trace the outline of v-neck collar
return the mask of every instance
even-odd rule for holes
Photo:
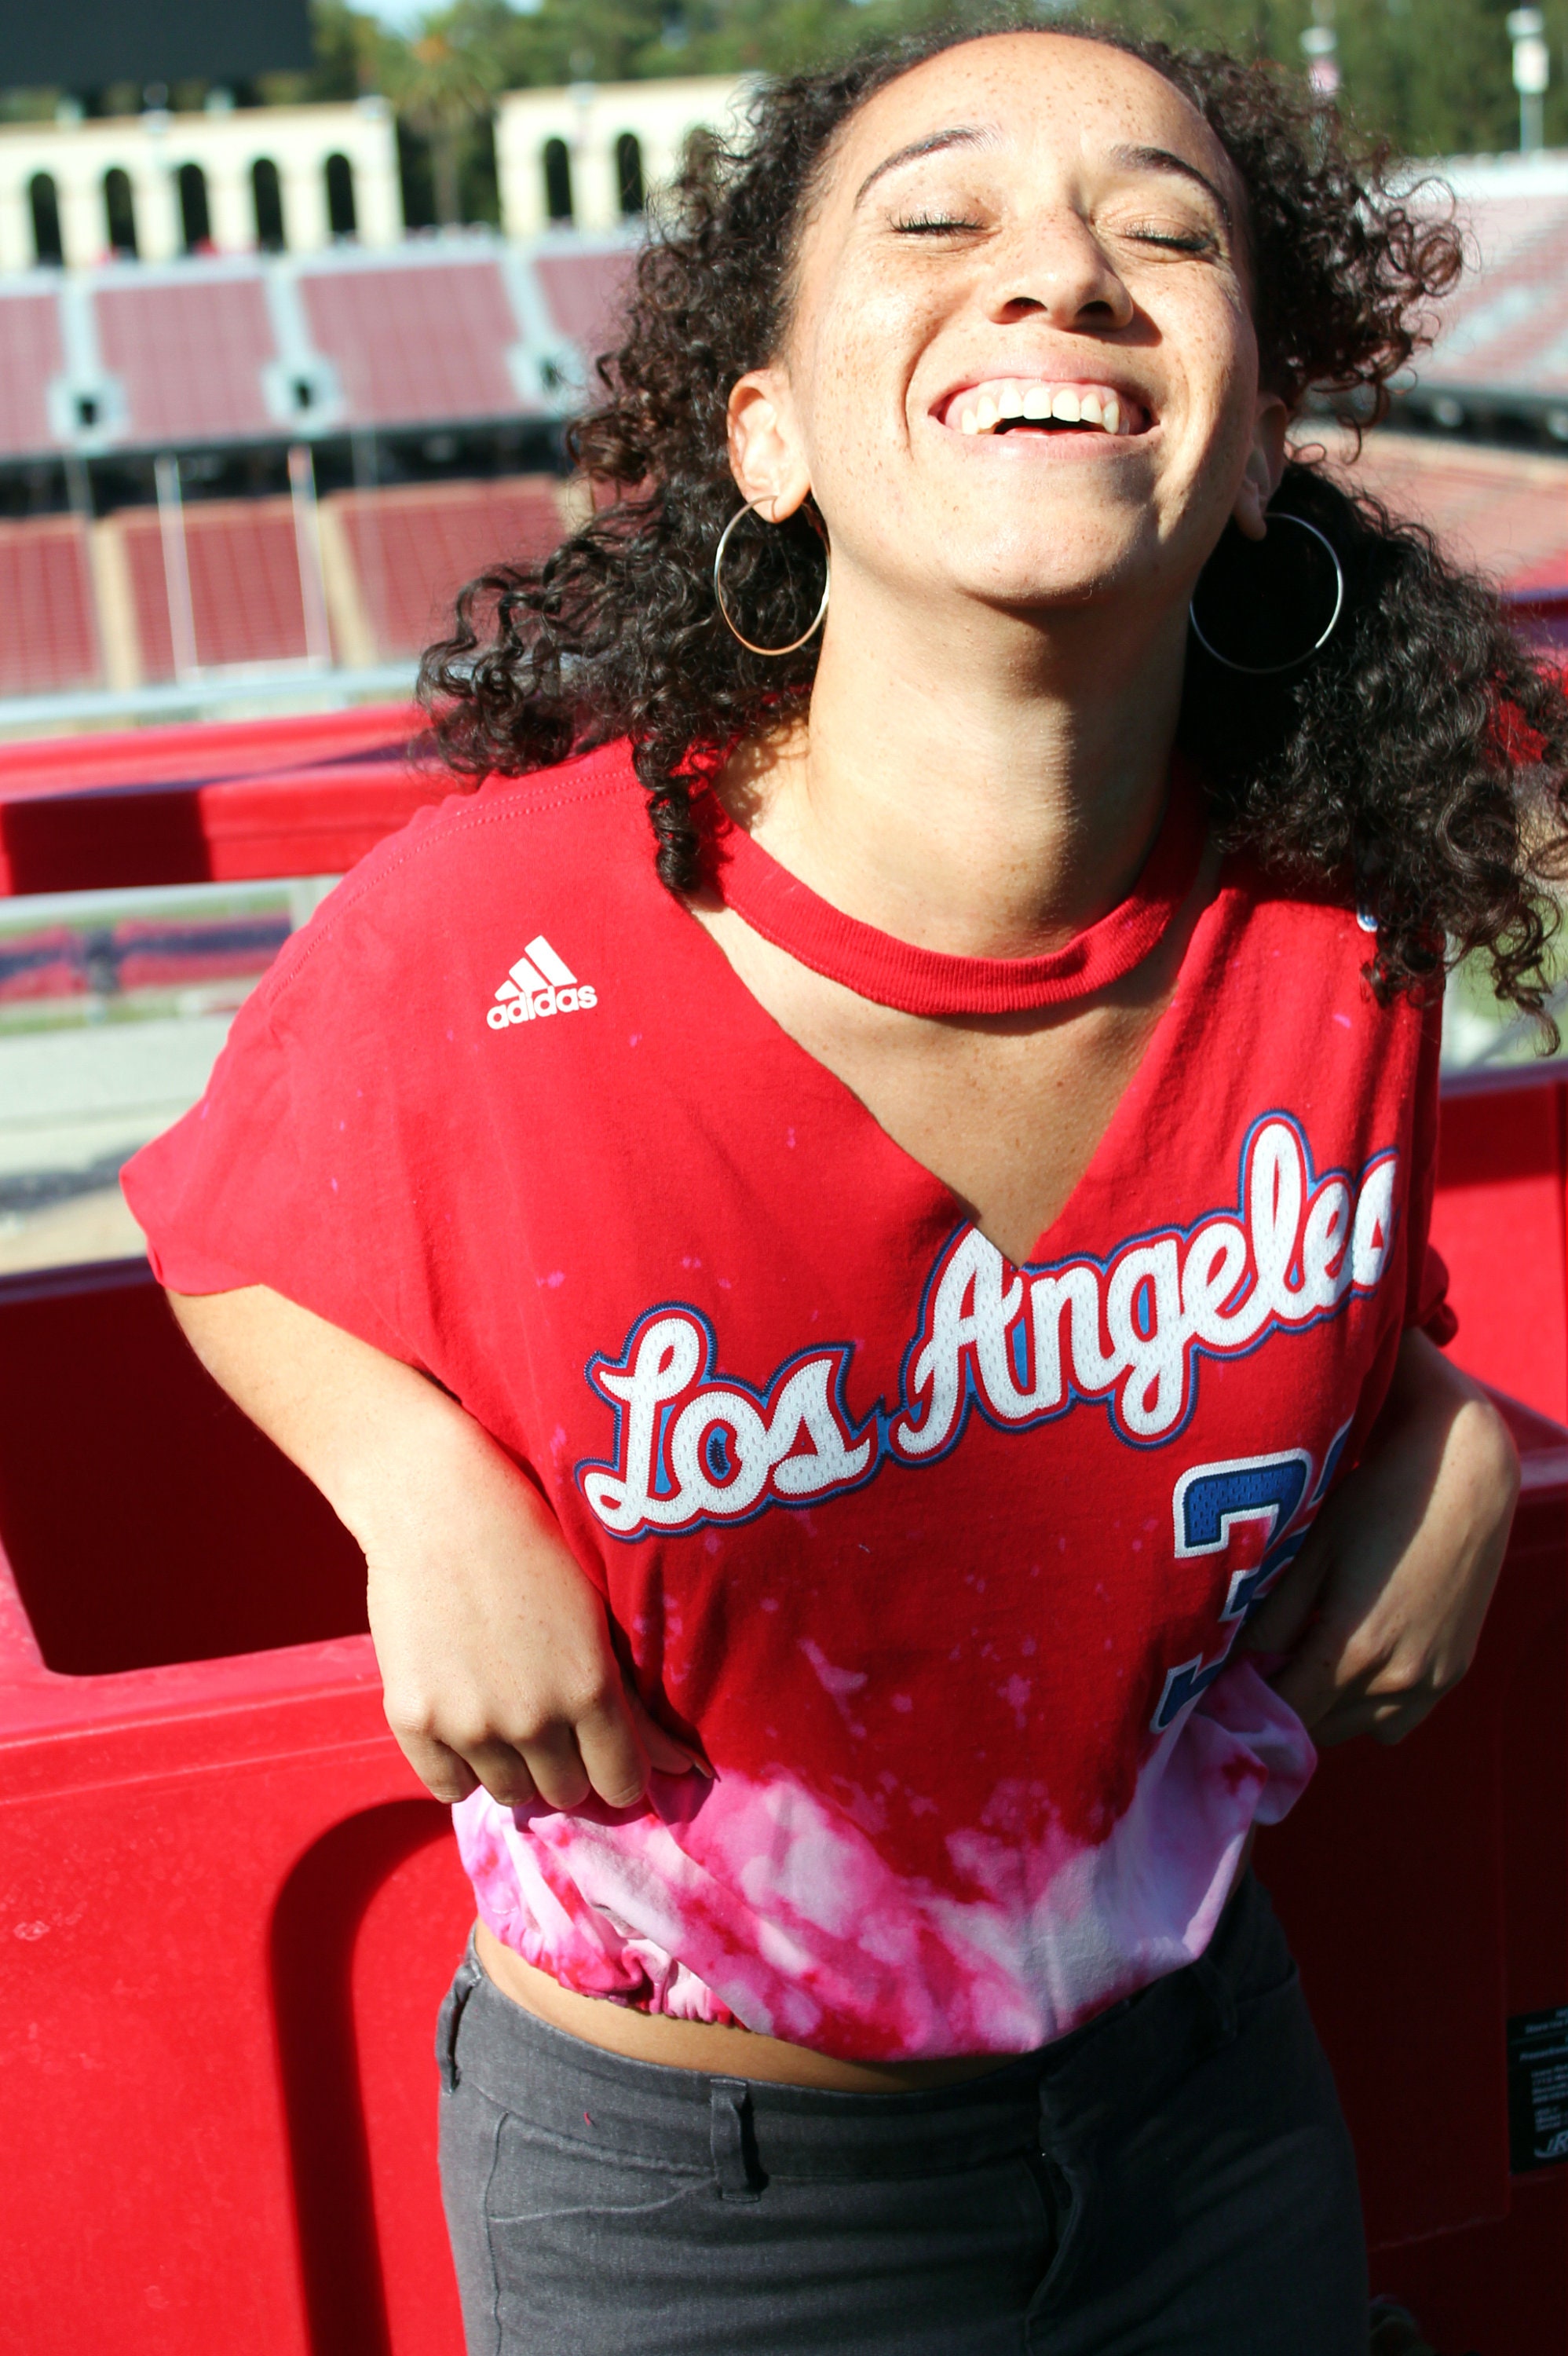
[[[1170,995],[1097,1141],[1062,1205],[1036,1239],[1026,1260],[1010,1265],[1034,1267],[1050,1263],[1060,1239],[1080,1215],[1084,1200],[1100,1188],[1122,1150],[1124,1136],[1140,1120],[1145,1105],[1156,1095],[1177,1051],[1193,1004],[1201,999],[1200,980],[1215,955],[1216,936],[1224,925],[1233,886],[1229,858],[1221,865],[1212,893],[1195,918]],[[746,984],[718,942],[686,905],[670,897],[649,866],[648,882],[676,921],[702,944],[696,957],[718,961],[738,1012],[809,1076],[824,1094],[841,1098],[894,1157],[950,1210],[949,1227],[972,1227],[984,1234],[968,1205],[951,1185],[895,1139],[850,1086],[793,1035]]]
[[[1189,766],[1178,755],[1172,760],[1166,807],[1158,830],[1128,894],[1104,916],[1052,953],[1009,958],[955,955],[915,946],[848,915],[813,891],[720,809],[709,819],[714,880],[721,897],[753,930],[802,964],[878,1004],[921,1016],[982,1015],[1044,1009],[1094,996],[1139,966],[1157,948],[1196,883],[1207,839],[1201,793]]]

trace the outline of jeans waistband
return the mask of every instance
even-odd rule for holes
[[[616,2056],[538,2019],[492,1984],[469,1952],[443,2010],[441,2057],[449,2083],[470,2083],[520,2122],[525,2132],[676,2169],[715,2169],[740,2190],[764,2179],[835,2180],[911,2178],[970,2169],[1040,2147],[1042,2118],[1062,2110],[1111,2114],[1153,2105],[1162,2090],[1234,2031],[1237,2003],[1253,1982],[1289,1972],[1288,1957],[1266,1897],[1249,1872],[1232,1894],[1205,1956],[1118,2003],[1057,2042],[953,2086],[885,2094],[848,2093],[710,2075]]]

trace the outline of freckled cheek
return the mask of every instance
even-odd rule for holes
[[[1193,342],[1170,408],[1179,432],[1191,433],[1203,446],[1209,464],[1222,466],[1231,455],[1250,444],[1257,384],[1255,354],[1248,338],[1238,339],[1226,321],[1215,321],[1206,335]]]
[[[862,466],[903,450],[908,443],[910,371],[898,348],[871,332],[857,331],[817,351],[808,399],[802,403],[802,416],[815,471],[838,471],[850,463]]]

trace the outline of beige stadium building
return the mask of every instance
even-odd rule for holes
[[[342,240],[378,249],[404,238],[394,121],[385,100],[370,96],[352,104],[235,109],[221,102],[196,114],[155,111],[117,119],[11,124],[0,127],[0,273],[40,266],[89,267],[119,255],[157,264],[192,254],[310,253]],[[508,92],[496,104],[496,143],[504,234],[517,240],[568,227],[602,234],[634,220],[671,176],[694,129],[721,133],[737,123],[752,85],[745,78],[720,77]]]

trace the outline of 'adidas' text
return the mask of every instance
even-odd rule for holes
[[[485,1016],[489,1025],[496,1030],[539,1018],[591,1010],[597,1004],[594,986],[580,982],[542,935],[530,941],[496,991]]]

